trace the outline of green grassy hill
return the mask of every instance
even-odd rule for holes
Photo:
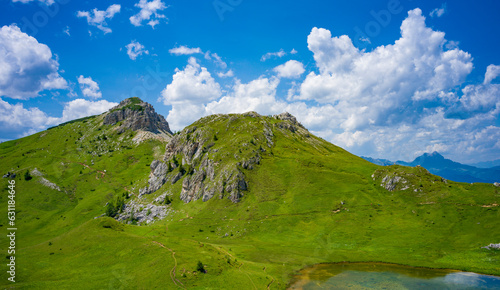
[[[160,138],[138,138],[141,133],[115,125],[103,125],[104,115],[79,120],[24,138],[0,144],[0,173],[16,172],[17,246],[17,287],[48,289],[56,288],[89,289],[111,288],[134,289],[180,289],[284,289],[295,272],[306,266],[318,263],[348,261],[378,261],[426,267],[456,269],[500,275],[500,251],[480,248],[500,240],[499,188],[492,185],[455,183],[430,174],[425,169],[396,166],[378,167],[311,134],[290,116],[265,117],[254,113],[237,115],[216,115],[202,118],[169,140]],[[161,205],[169,211],[166,218],[138,226],[133,218],[121,223],[110,217],[95,218],[105,213],[109,202],[113,206],[121,197],[125,203],[137,203],[146,210],[148,204]],[[141,190],[151,186],[151,162],[159,160],[168,167],[165,184],[158,190],[138,198]],[[1,178],[0,216],[7,217],[7,178]],[[0,285],[7,287],[7,271],[0,271]],[[173,199],[170,204],[155,199],[166,195]],[[7,241],[4,234],[0,245],[6,254]],[[6,233],[7,219],[1,218],[1,227]],[[198,261],[202,262],[206,273],[197,270]],[[24,180],[28,170],[33,179]],[[175,175],[181,178],[172,184]]]

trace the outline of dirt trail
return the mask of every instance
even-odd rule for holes
[[[101,174],[101,178],[104,178],[106,174],[104,171],[97,170],[93,168],[92,168],[86,164],[81,162],[77,162],[80,164],[89,169],[94,170]],[[96,175],[96,179],[98,179],[97,177]]]
[[[160,242],[154,241],[153,242],[164,248],[168,250],[172,253],[172,257],[174,260],[174,266],[170,272],[170,276],[175,285],[181,288],[186,289],[182,282],[181,282],[174,276],[176,275],[175,273],[177,265],[177,261],[175,257],[175,253],[173,250],[166,247],[162,244]]]

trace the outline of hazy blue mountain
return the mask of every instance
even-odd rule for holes
[[[453,181],[473,183],[476,182],[492,183],[500,181],[500,166],[488,168],[479,168],[474,166],[462,164],[445,158],[437,152],[426,153],[418,157],[412,162],[397,161],[395,162],[383,159],[375,159],[367,157],[361,157],[375,164],[386,166],[394,164],[413,167],[418,165],[424,167],[431,173]]]

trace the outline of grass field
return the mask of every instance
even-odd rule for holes
[[[171,192],[175,198],[170,207],[175,211],[165,219],[146,226],[123,224],[107,217],[93,219],[104,213],[106,204],[126,192],[137,193],[139,188],[146,186],[150,171],[149,164],[155,159],[162,159],[166,144],[159,141],[149,141],[136,145],[132,140],[135,132],[115,133],[112,127],[100,126],[101,116],[74,122],[21,139],[0,144],[0,173],[16,172],[17,247],[16,256],[17,267],[16,287],[47,289],[61,288],[84,289],[120,288],[125,289],[177,289],[284,289],[295,272],[304,267],[318,263],[348,261],[376,261],[435,268],[446,268],[500,275],[500,252],[480,248],[500,240],[499,188],[486,184],[469,184],[446,182],[420,168],[376,166],[312,135],[276,128],[278,121],[272,118],[235,115],[235,118],[208,117],[193,124],[201,134],[191,134],[189,138],[217,138],[211,157],[223,164],[234,163],[233,153],[242,148],[266,148],[261,161],[253,170],[244,170],[249,187],[239,203],[215,197],[206,202],[199,200],[186,204],[179,199],[182,182],[168,183],[156,193],[145,198],[150,200],[164,192]],[[386,175],[404,176],[415,189],[388,191],[379,185]],[[0,223],[6,234],[7,220],[7,178],[1,179]],[[60,187],[59,191],[41,185],[39,175],[28,181],[24,179],[25,171],[38,169],[46,179]],[[274,144],[269,149],[262,134],[266,122],[273,126]],[[9,287],[6,270],[0,272],[0,286]],[[198,260],[203,263],[206,273],[196,271]],[[7,239],[2,235],[2,250],[6,253]],[[187,138],[188,127],[181,134],[181,138]]]

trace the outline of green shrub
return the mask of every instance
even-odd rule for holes
[[[27,181],[31,180],[32,178],[32,177],[28,170],[27,170],[24,175],[24,179]]]
[[[205,271],[204,266],[202,262],[200,261],[198,261],[197,268],[196,270],[201,273],[206,273],[206,269]]]

